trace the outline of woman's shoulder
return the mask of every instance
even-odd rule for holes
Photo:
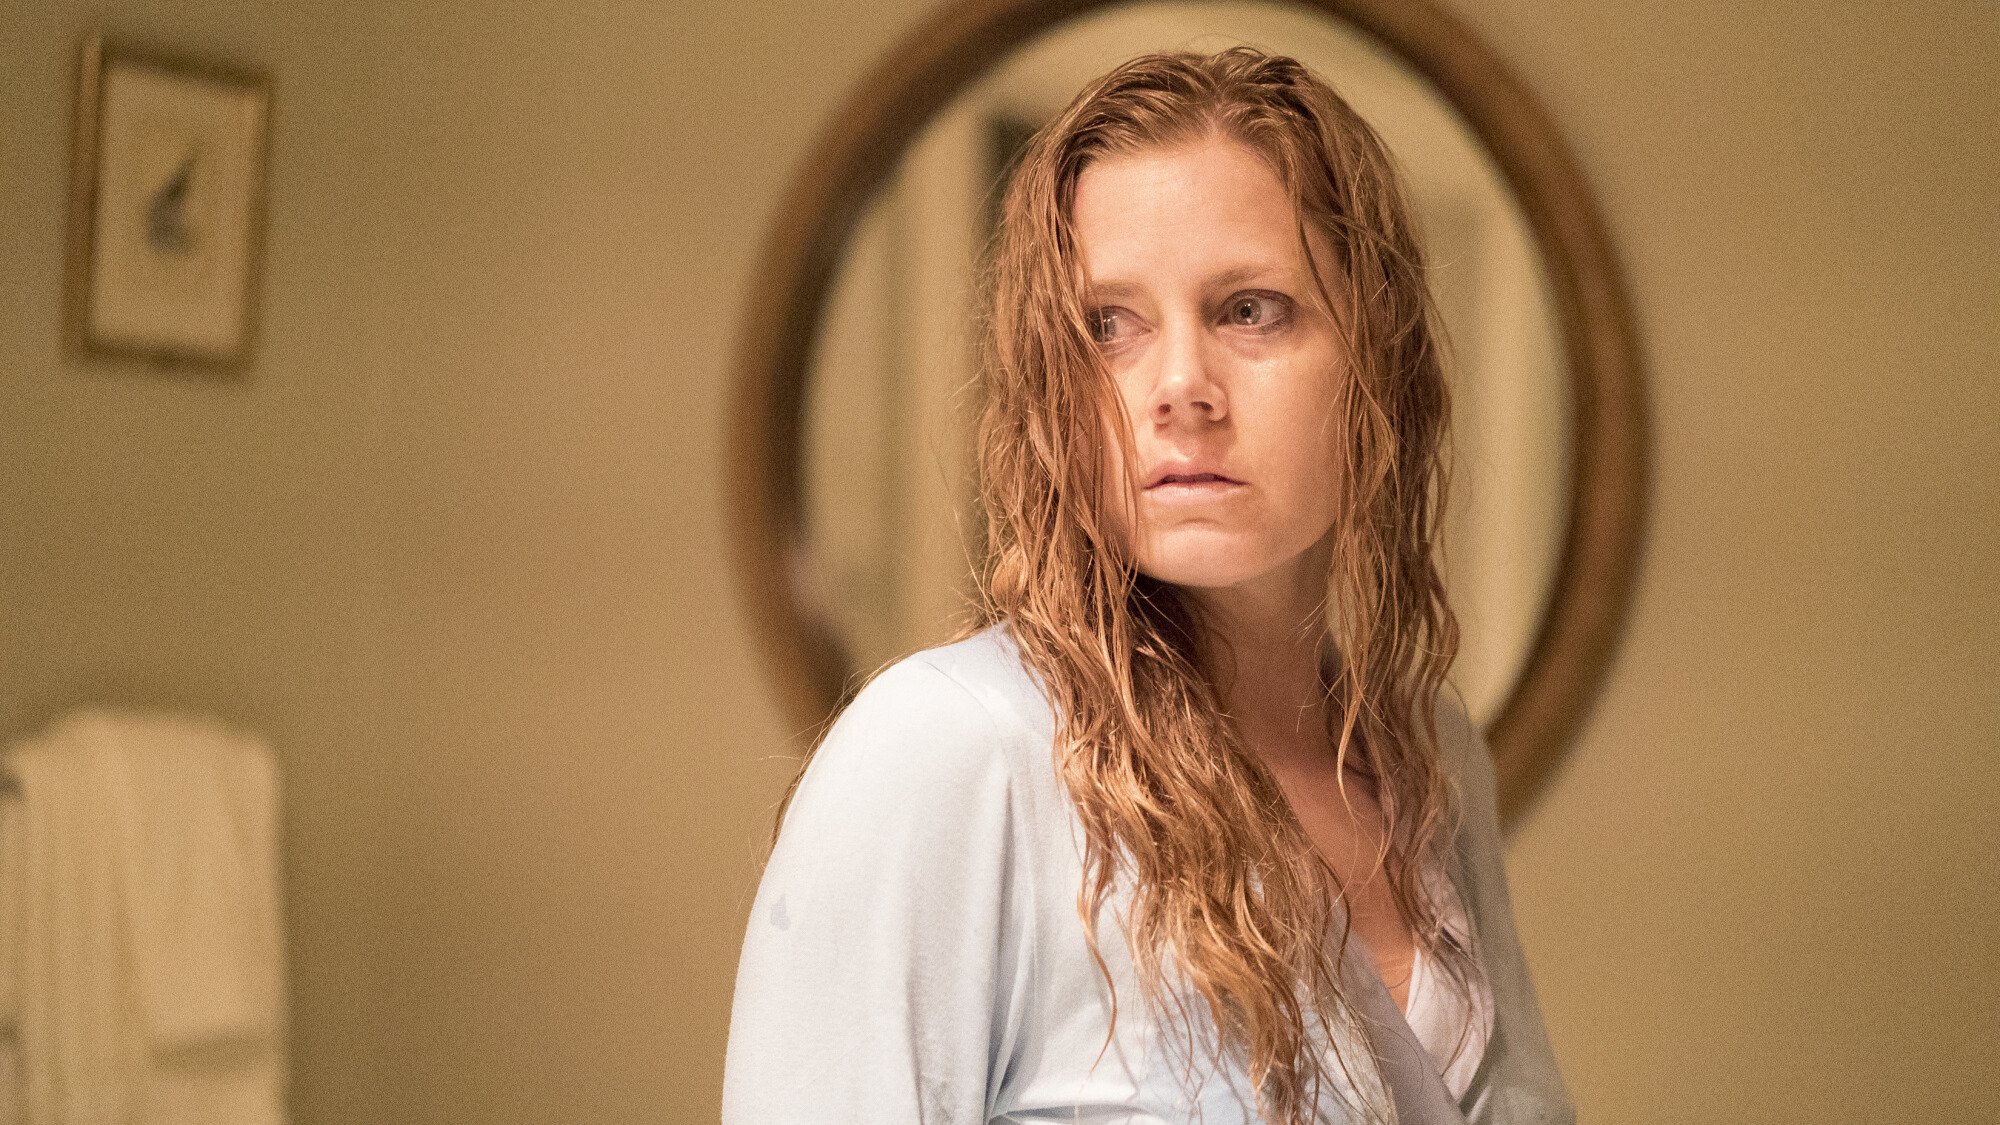
[[[1455,687],[1448,684],[1438,692],[1434,710],[1440,763],[1455,793],[1464,826],[1479,836],[1498,835],[1498,824],[1496,767],[1479,723],[1469,712],[1464,699]]]
[[[904,795],[922,795],[928,800],[1010,785],[1033,761],[1038,743],[1046,751],[1047,736],[1038,723],[1047,709],[1003,627],[996,624],[954,643],[921,650],[899,659],[876,673],[840,712],[815,751],[800,784],[802,789],[835,789],[856,797],[865,790],[872,804]]]
[[[1478,777],[1491,771],[1491,760],[1485,749],[1483,735],[1469,713],[1465,700],[1455,686],[1447,683],[1438,691],[1433,709],[1441,760],[1453,775]]]
[[[1002,619],[952,643],[932,647],[913,654],[902,663],[925,666],[945,676],[997,724],[1030,741],[1047,741],[1053,734],[1053,717],[1042,682],[1026,663],[1007,622]]]
[[[1019,775],[1024,732],[1007,712],[1006,665],[993,637],[975,638],[903,657],[874,675],[845,707],[806,764],[762,875],[745,934],[731,1023],[722,1117],[728,1122],[917,1120],[925,1106],[952,1121],[986,1120],[994,1059],[1020,1034],[1038,933],[1041,840],[1034,814],[1040,804]]]

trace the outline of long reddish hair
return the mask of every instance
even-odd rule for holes
[[[1352,1026],[1334,943],[1341,882],[1312,845],[1272,776],[1245,747],[1195,655],[1202,624],[1182,591],[1140,573],[1106,520],[1101,498],[1106,442],[1132,450],[1113,384],[1090,333],[1071,211],[1079,175],[1098,157],[1194,142],[1215,132],[1246,145],[1270,163],[1291,199],[1305,260],[1314,262],[1309,230],[1331,247],[1338,275],[1313,277],[1350,358],[1331,421],[1344,439],[1323,647],[1329,735],[1343,768],[1371,779],[1389,831],[1381,861],[1395,901],[1450,985],[1464,993],[1478,962],[1447,933],[1423,872],[1443,862],[1456,802],[1440,763],[1434,706],[1459,638],[1434,559],[1447,481],[1444,437],[1449,407],[1433,303],[1403,190],[1381,138],[1331,89],[1295,60],[1238,47],[1211,55],[1175,52],[1137,57],[1093,83],[1031,139],[1005,193],[985,272],[987,299],[977,460],[988,531],[978,614],[961,636],[1005,619],[1058,716],[1055,762],[1085,830],[1085,876],[1077,904],[1093,954],[1104,969],[1095,919],[1122,871],[1132,890],[1125,932],[1146,999],[1161,1014],[1177,1012],[1192,1048],[1197,1033],[1184,988],[1207,1003],[1213,1051],[1234,1053],[1254,1084],[1266,1120],[1304,1125],[1330,1077],[1313,1027]],[[1393,1107],[1363,1106],[1371,1115],[1393,1117]]]
[[[1255,1085],[1260,1116],[1281,1125],[1308,1125],[1326,1089],[1363,1093],[1353,1107],[1369,1120],[1394,1121],[1394,1105],[1368,1102],[1330,1028],[1368,1037],[1348,1006],[1338,967],[1346,940],[1340,879],[1315,849],[1273,777],[1233,728],[1197,655],[1204,628],[1194,605],[1176,588],[1139,572],[1102,509],[1106,452],[1114,442],[1130,464],[1131,442],[1115,387],[1090,332],[1071,211],[1079,175],[1096,158],[1194,142],[1219,132],[1267,159],[1288,194],[1322,308],[1333,314],[1346,357],[1331,423],[1340,429],[1340,493],[1321,642],[1329,735],[1342,769],[1369,779],[1388,829],[1378,862],[1423,951],[1463,997],[1479,969],[1474,952],[1449,935],[1425,872],[1444,865],[1458,804],[1441,763],[1435,705],[1459,639],[1435,560],[1448,480],[1445,437],[1449,406],[1436,313],[1404,191],[1381,138],[1343,99],[1296,60],[1240,47],[1209,55],[1174,51],[1135,58],[1092,83],[1032,138],[1007,187],[983,273],[986,292],[977,459],[987,532],[976,606],[957,639],[1005,621],[1057,716],[1054,762],[1084,830],[1084,876],[1076,904],[1091,951],[1117,1003],[1095,921],[1120,880],[1131,888],[1123,928],[1145,1000],[1169,1027],[1178,1018],[1191,1052],[1232,1056]],[[1309,231],[1331,248],[1337,276],[1321,276]],[[779,808],[778,825],[804,771],[801,767]],[[1332,1083],[1327,1057],[1350,1081]]]

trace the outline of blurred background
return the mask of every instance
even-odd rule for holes
[[[802,745],[755,654],[723,547],[733,515],[723,481],[730,366],[753,266],[787,179],[847,92],[934,8],[895,0],[864,6],[351,2],[24,2],[0,12],[0,738],[16,738],[89,701],[211,709],[269,738],[284,778],[283,876],[293,1115],[298,1122],[701,1122],[715,1119],[736,953],[774,807]],[[1563,771],[1510,845],[1513,900],[1557,1050],[1585,1120],[1599,1122],[1978,1121],[2000,1103],[2000,512],[2000,127],[2000,12],[1984,3],[1447,2],[1542,100],[1594,188],[1635,299],[1655,429],[1653,507],[1636,603],[1606,685]],[[61,350],[64,215],[77,43],[96,28],[141,45],[261,66],[276,84],[258,360],[243,378],[198,378]]]

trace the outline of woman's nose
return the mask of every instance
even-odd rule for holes
[[[1158,425],[1176,421],[1221,420],[1227,413],[1226,397],[1212,367],[1212,357],[1206,354],[1204,337],[1197,326],[1180,325],[1164,332],[1150,410],[1151,419]]]

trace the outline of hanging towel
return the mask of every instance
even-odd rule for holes
[[[20,789],[27,894],[22,899],[18,1029],[26,1125],[275,1125],[283,1121],[285,1007],[277,883],[278,785],[271,754],[261,742],[210,718],[165,712],[85,708],[8,752],[6,767]]]

